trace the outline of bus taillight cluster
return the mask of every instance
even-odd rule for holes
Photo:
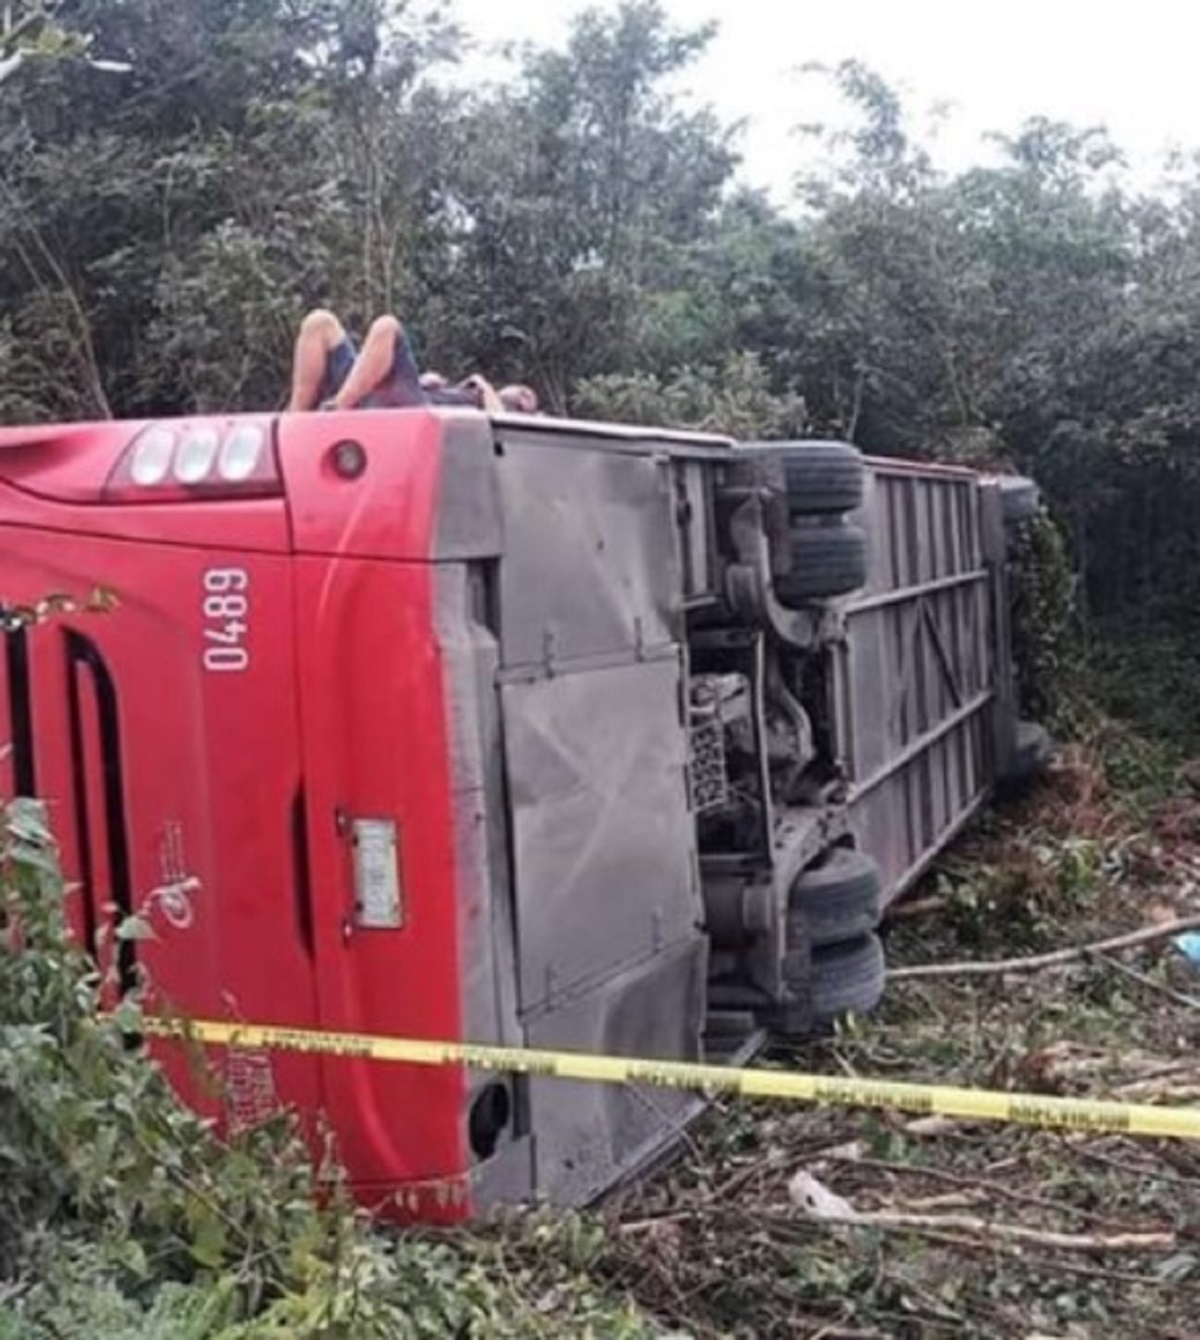
[[[268,421],[256,419],[186,421],[151,425],[138,435],[116,465],[104,491],[109,501],[164,501],[201,495],[238,497],[280,493],[281,485]]]

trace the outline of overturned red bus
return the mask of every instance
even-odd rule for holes
[[[150,1008],[288,1026],[681,1059],[747,1057],[772,1033],[803,1034],[878,1001],[884,982],[879,917],[1035,742],[1017,721],[1006,609],[1006,520],[1037,504],[1033,487],[934,466],[868,460],[840,443],[740,444],[712,437],[463,412],[407,410],[0,429],[0,594],[12,604],[101,585],[116,593],[115,611],[5,632],[0,695],[13,746],[0,766],[0,794],[36,794],[48,801],[69,877],[78,881],[77,930],[126,991],[145,980]],[[222,1056],[228,1117],[250,1121],[283,1104],[328,1121],[359,1198],[397,1217],[458,1221],[499,1200],[586,1201],[662,1150],[698,1107],[695,1096],[311,1054]],[[134,910],[148,917],[155,938],[114,948],[100,928]],[[154,1044],[181,1093],[206,1104],[175,1049]]]

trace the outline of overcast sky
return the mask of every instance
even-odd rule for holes
[[[987,156],[980,137],[988,130],[1012,130],[1026,117],[1039,113],[1083,125],[1105,124],[1147,182],[1167,149],[1199,144],[1200,13],[1178,0],[1098,0],[997,0],[985,5],[962,0],[689,0],[662,0],[676,22],[690,26],[713,18],[721,27],[709,53],[688,81],[694,93],[728,118],[748,121],[742,140],[745,178],[783,198],[805,152],[790,131],[799,122],[829,119],[836,106],[822,82],[796,73],[801,64],[857,57],[877,70],[904,93],[921,126],[938,104],[949,104],[935,147],[936,160],[953,168]],[[452,6],[469,32],[483,44],[504,40],[554,42],[562,37],[581,0],[453,0]]]

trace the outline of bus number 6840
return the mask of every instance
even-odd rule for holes
[[[241,672],[248,669],[249,655],[246,644],[247,621],[249,609],[248,574],[241,568],[213,568],[204,571],[202,604],[204,635],[203,665],[207,672]]]

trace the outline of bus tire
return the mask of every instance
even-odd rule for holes
[[[997,780],[1005,790],[1018,791],[1041,778],[1047,770],[1053,751],[1053,741],[1048,731],[1038,723],[1022,721],[1017,723],[1015,748],[1002,775]]]
[[[1033,481],[1020,477],[1003,477],[1000,482],[1001,509],[1004,522],[1007,526],[1014,526],[1032,519],[1038,515],[1041,509],[1040,491]]]
[[[850,848],[839,847],[832,850],[823,864],[805,870],[798,876],[789,893],[788,918],[788,945],[806,943],[815,949],[856,938],[872,931],[878,926],[882,915],[882,882],[877,864],[866,854]]]
[[[790,446],[783,457],[789,511],[794,516],[839,514],[856,510],[863,503],[865,471],[861,455],[857,449],[845,443],[813,441]]]
[[[867,1014],[878,1005],[884,993],[886,974],[883,946],[878,936],[873,933],[814,950],[811,957],[811,993],[813,1021],[817,1027],[828,1027],[844,1016]]]
[[[790,535],[790,570],[775,577],[774,585],[777,598],[784,605],[792,608],[849,594],[865,585],[868,568],[868,548],[866,533],[860,527],[840,525],[829,527],[795,528]]]

